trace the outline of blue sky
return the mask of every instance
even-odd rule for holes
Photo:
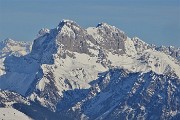
[[[122,30],[131,37],[136,36],[148,43],[152,43],[158,45],[173,45],[180,48],[180,0],[0,0],[0,40],[7,38],[11,38],[15,40],[26,41],[32,41],[36,36],[38,31],[42,28],[53,28],[57,26],[59,22],[63,19],[70,19],[77,22],[81,27],[86,28],[89,26],[95,26],[101,22],[106,22],[117,27]]]

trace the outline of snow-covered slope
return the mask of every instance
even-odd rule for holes
[[[139,38],[138,37],[133,37],[135,38],[132,38],[133,43],[134,41],[134,45],[136,49],[138,54],[140,54],[145,50],[150,49],[154,50],[159,51],[162,53],[166,53],[165,54],[170,56],[174,58],[175,58],[175,62],[180,65],[180,48],[176,48],[172,46],[167,47],[165,46],[160,46],[150,45],[146,43]]]
[[[75,22],[70,20],[62,20],[56,28],[52,29],[46,29],[44,28],[39,31],[37,38],[33,41],[32,50],[25,45],[20,47],[18,43],[11,46],[18,46],[18,50],[14,48],[9,50],[12,54],[14,49],[16,51],[31,51],[20,55],[8,54],[4,57],[0,58],[1,63],[0,89],[5,90],[10,90],[19,93],[29,100],[38,104],[52,111],[67,113],[72,117],[76,114],[77,119],[96,119],[112,116],[114,111],[123,100],[129,100],[127,98],[131,91],[139,86],[133,84],[145,76],[150,76],[145,78],[143,83],[147,83],[148,85],[142,85],[143,89],[147,89],[149,85],[148,81],[152,81],[156,80],[150,75],[154,73],[158,80],[162,80],[162,90],[168,84],[167,79],[175,85],[174,92],[178,92],[180,73],[179,74],[180,66],[178,62],[178,57],[173,57],[173,55],[163,52],[153,45],[149,45],[136,37],[131,39],[121,30],[106,23],[101,23],[94,27],[84,29]],[[127,82],[124,87],[119,81],[121,80]],[[154,85],[157,91],[161,89],[158,85]],[[177,108],[175,115],[179,114],[179,110]],[[163,104],[167,104],[171,106],[166,100]],[[166,94],[170,94],[170,92],[162,91]],[[143,98],[150,94],[145,94]],[[152,111],[148,107],[147,111]],[[179,95],[177,95],[177,99],[179,99]],[[166,112],[162,111],[163,115]]]
[[[0,108],[0,119],[5,120],[33,120],[21,112],[18,111],[18,110],[11,108]]]
[[[180,83],[178,78],[171,75],[159,75],[151,71],[147,73],[130,73],[129,71],[117,68],[115,69],[110,69],[109,71],[101,73],[98,79],[92,83],[92,86],[86,94],[85,97],[80,100],[74,105],[69,106],[69,108],[72,113],[76,113],[75,115],[79,114],[79,118],[88,119],[98,119],[96,120],[105,119],[163,119],[167,119],[165,118],[171,119],[175,116],[180,114],[179,105],[180,97],[178,92],[180,88]],[[73,102],[73,97],[71,93],[68,98],[63,101],[62,105],[69,101],[69,100]],[[85,90],[82,90],[82,93],[85,92]]]

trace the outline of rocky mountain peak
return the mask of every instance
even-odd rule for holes
[[[48,33],[50,33],[50,30],[46,28],[43,28],[39,30],[37,37],[43,36]]]
[[[124,54],[126,50],[125,49],[125,42],[127,41],[127,37],[124,32],[114,26],[112,26],[106,23],[100,23],[95,27],[91,27],[87,28],[87,30],[88,34],[92,35],[95,40],[96,40],[96,44],[97,44],[102,48],[106,50],[110,51],[117,54]]]
[[[10,39],[0,42],[1,49],[0,50],[0,90],[0,105],[5,107],[9,105],[17,108],[25,113],[31,112],[36,113],[40,113],[45,110],[47,111],[47,115],[53,111],[53,114],[67,113],[72,119],[138,119],[170,119],[180,114],[179,106],[180,100],[179,92],[180,84],[179,80],[180,76],[179,72],[180,67],[177,63],[178,58],[180,58],[180,50],[173,47],[158,47],[150,45],[135,37],[131,39],[123,32],[119,29],[106,23],[101,23],[95,27],[91,27],[85,30],[72,20],[62,20],[56,28],[52,29],[48,29],[44,28],[39,31],[39,35],[34,41],[32,49],[28,55],[20,56],[14,56],[13,52],[20,52],[26,49],[26,45],[22,42],[17,42]],[[37,118],[41,120],[46,118]],[[32,116],[32,118],[36,118],[36,116]]]
[[[125,34],[123,31],[114,26],[104,22],[100,23],[95,27],[101,29],[102,29],[106,31],[109,31],[117,33],[119,32],[123,34]]]
[[[59,30],[60,30],[66,27],[67,27],[74,31],[77,30],[83,29],[77,24],[77,23],[71,20],[62,19],[64,20],[60,21],[59,26],[58,24]],[[66,32],[67,32],[67,31],[66,30]]]

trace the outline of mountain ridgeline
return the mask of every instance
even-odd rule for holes
[[[0,42],[0,107],[9,108],[14,108],[31,118],[37,120],[41,119],[56,120],[62,119],[66,120],[70,119],[75,120],[100,120],[137,119],[160,120],[158,119],[173,120],[180,119],[180,48],[150,45],[136,37],[132,38],[128,37],[124,32],[117,28],[106,23],[100,23],[95,27],[91,27],[84,29],[75,22],[70,20],[62,20],[56,28],[52,29],[48,29],[44,28],[39,31],[37,37],[32,43],[20,42],[9,39]]]

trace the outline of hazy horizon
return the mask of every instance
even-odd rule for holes
[[[139,0],[135,1],[131,0],[122,1],[124,0],[115,0],[107,1],[109,0],[99,1],[94,0],[90,1],[85,1],[79,0],[75,1],[71,0],[37,0],[12,0],[14,1],[6,0],[0,0],[0,40],[5,40],[3,39],[10,38],[15,40],[26,41],[33,41],[36,36],[38,32],[41,28],[46,28],[51,29],[57,26],[62,19],[69,19],[74,21],[82,27],[84,28],[96,26],[99,22],[105,22],[111,25],[113,25],[122,30],[129,36],[132,37],[136,36],[146,42],[150,44],[161,45],[165,45],[167,46],[172,45],[180,48],[180,0],[146,0],[148,1]]]

